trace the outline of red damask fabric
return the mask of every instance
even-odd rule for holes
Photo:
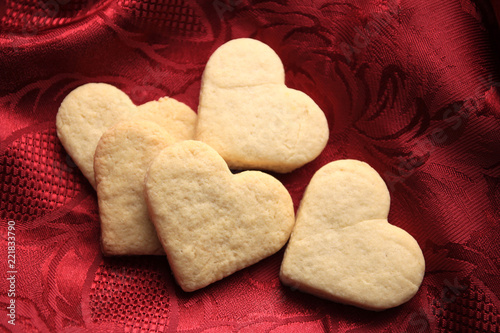
[[[357,0],[257,0],[132,0],[110,1],[86,0],[10,0],[0,5],[0,273],[0,332],[461,332],[500,332],[500,81],[499,54],[500,36],[493,5],[484,0]],[[213,51],[224,42],[239,37],[251,37],[269,44],[284,61],[287,85],[310,95],[326,113],[331,133],[327,147],[315,161],[287,175],[276,175],[288,188],[297,207],[310,178],[324,163],[343,158],[353,158],[369,162],[387,182],[391,193],[390,222],[408,231],[420,244],[426,260],[426,274],[418,294],[406,304],[378,313],[326,301],[280,285],[278,273],[284,251],[195,293],[185,293],[175,284],[165,257],[103,258],[99,246],[99,218],[95,192],[72,162],[55,134],[55,117],[61,101],[72,89],[89,82],[106,82],[121,88],[138,104],[168,95],[196,109],[203,67]]]

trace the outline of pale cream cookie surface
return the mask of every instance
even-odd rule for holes
[[[127,95],[117,88],[111,85],[103,83],[88,83],[77,88],[70,92],[65,98],[59,108],[56,118],[56,122],[57,134],[67,152],[84,175],[95,189],[94,168],[94,153],[98,142],[103,133],[110,127],[118,122],[123,117],[131,117],[136,111],[136,107]]]
[[[185,140],[194,138],[197,117],[195,112],[183,103],[179,102],[172,98],[165,97],[156,101],[152,101],[137,107],[124,92],[111,85],[103,83],[88,83],[75,89],[67,95],[61,104],[57,114],[56,121],[57,134],[67,152],[95,189],[94,162],[94,154],[99,139],[106,130],[118,122],[125,120],[149,120],[155,122],[166,129],[176,141]]]
[[[135,120],[133,121],[123,121],[108,129],[102,136],[97,146],[95,154],[95,175],[100,219],[101,223],[101,240],[102,250],[105,255],[153,255],[164,254],[162,247],[158,239],[154,226],[150,220],[144,194],[144,179],[150,163],[159,152],[176,141],[163,127],[150,121]]]
[[[230,41],[218,48],[210,58],[203,73],[198,112],[197,139],[210,145],[223,157],[231,169],[263,169],[278,172],[289,172],[315,159],[323,151],[329,136],[329,129],[325,115],[315,102],[303,92],[286,87],[283,64],[277,54],[267,45],[254,39],[243,38]]]
[[[371,310],[381,310],[397,306],[411,299],[418,290],[424,276],[425,262],[421,249],[413,237],[402,229],[388,223],[387,219],[390,205],[390,197],[388,189],[379,174],[366,163],[355,160],[339,160],[326,165],[316,172],[306,190],[297,213],[297,220],[284,256],[279,277],[284,284],[327,299]]]
[[[287,190],[277,179],[259,171],[246,171],[233,175],[225,162],[216,151],[204,143],[196,141],[184,141],[165,148],[153,161],[148,171],[145,183],[147,201],[151,216],[177,282],[184,291],[193,291],[204,287],[277,252],[287,242],[294,223],[294,212],[293,203]]]
[[[141,119],[154,121],[168,131],[168,132],[176,141],[189,140],[194,139],[197,119],[197,115],[189,106],[170,97],[163,97],[155,101],[151,101],[138,106],[138,110],[137,119]]]

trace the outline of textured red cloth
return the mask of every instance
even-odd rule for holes
[[[241,0],[133,0],[111,1],[85,0],[10,0],[0,6],[0,264],[0,331],[29,332],[327,332],[500,332],[500,116],[498,27],[492,6],[486,0],[367,0],[363,1]],[[392,200],[389,221],[413,234],[423,250],[426,261],[426,274],[418,294],[409,302],[396,308],[377,313],[322,300],[282,286],[277,278],[283,251],[202,290],[188,294],[175,285],[165,257],[102,258],[99,246],[99,219],[95,192],[71,161],[55,134],[55,116],[62,99],[74,88],[88,82],[107,82],[124,90],[137,105],[168,94],[196,109],[202,72],[209,55],[224,42],[237,37],[253,37],[270,45],[284,61],[287,85],[308,93],[326,113],[331,132],[327,147],[315,161],[287,175],[276,175],[291,192],[296,208],[312,175],[321,166],[336,159],[353,158],[369,162],[382,176],[389,186]],[[15,312],[15,327],[10,323]]]

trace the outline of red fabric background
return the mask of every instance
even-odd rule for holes
[[[500,117],[498,27],[492,6],[484,0],[396,1],[249,0],[132,0],[110,1],[86,0],[12,0],[0,5],[0,236],[0,331],[31,332],[314,332],[327,331],[350,332],[500,332]],[[288,86],[307,92],[326,113],[331,129],[329,144],[317,160],[290,174],[277,176],[291,192],[296,207],[314,171],[331,160],[353,157],[371,163],[389,185],[392,200],[389,221],[409,231],[422,247],[426,261],[426,274],[419,293],[406,304],[379,314],[325,301],[282,286],[277,278],[282,252],[193,294],[184,293],[175,285],[165,257],[102,258],[99,247],[99,220],[95,193],[65,152],[55,133],[55,115],[62,100],[73,88],[88,82],[107,82],[120,88],[139,104],[168,94],[196,109],[202,72],[209,55],[225,41],[247,35],[269,44],[283,59]],[[16,254],[16,326],[8,324],[8,224],[15,220]]]

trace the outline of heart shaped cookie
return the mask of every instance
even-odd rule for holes
[[[283,64],[277,54],[270,47],[254,39],[243,38],[230,41],[218,48],[210,58],[203,73],[198,112],[197,139],[210,145],[225,159],[231,169],[264,169],[279,172],[289,172],[315,159],[325,147],[329,134],[328,125],[324,113],[311,98],[302,92],[286,87]]]
[[[372,310],[381,310],[397,306],[407,301],[415,295],[423,279],[425,264],[421,249],[413,237],[403,230],[387,222],[390,203],[389,191],[378,173],[366,163],[354,160],[339,160],[326,165],[316,172],[306,190],[297,213],[297,220],[284,256],[280,273],[280,280],[285,284],[327,299]]]
[[[57,134],[66,150],[83,174],[95,189],[94,168],[94,153],[98,142],[103,133],[112,126],[122,120],[139,119],[154,121],[169,130],[173,138],[178,140],[193,139],[196,122],[196,115],[187,105],[170,98],[165,98],[136,107],[127,95],[112,85],[101,83],[89,83],[76,88],[65,97],[57,113],[56,122]]]
[[[67,152],[84,175],[95,189],[94,168],[94,153],[98,142],[105,130],[115,124],[123,117],[127,117],[133,115],[136,111],[136,107],[127,95],[115,87],[111,85],[103,83],[89,83],[76,88],[67,95],[59,108],[56,118],[56,122],[57,134]]]
[[[101,223],[101,240],[102,250],[105,255],[145,255],[164,254],[153,225],[149,218],[144,192],[144,180],[148,166],[154,157],[167,146],[175,142],[168,132],[160,126],[150,121],[135,120],[133,121],[123,121],[110,128],[104,133],[99,141],[95,152],[94,165],[99,211]]]
[[[146,197],[151,216],[177,282],[184,291],[194,291],[210,284],[277,252],[287,241],[294,223],[294,212],[292,200],[286,188],[274,177],[258,171],[247,171],[233,175],[224,161],[216,151],[204,143],[195,141],[184,141],[165,148],[153,161],[148,171],[145,182]]]
[[[168,132],[175,141],[189,140],[194,139],[197,119],[197,115],[189,106],[170,97],[163,97],[158,100],[148,102],[137,107],[138,111],[137,115],[133,118],[153,121],[168,131]]]

